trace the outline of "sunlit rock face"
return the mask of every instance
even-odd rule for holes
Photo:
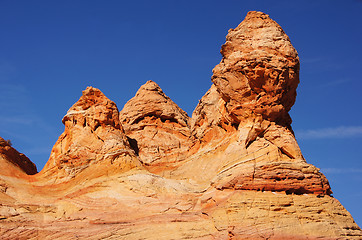
[[[213,84],[210,89],[200,101],[193,114],[191,128],[193,135],[204,145],[211,149],[224,141],[224,157],[219,157],[225,162],[219,168],[213,183],[217,188],[226,188],[252,190],[285,191],[301,194],[306,193],[331,194],[329,183],[323,174],[316,168],[305,161],[290,126],[291,120],[288,112],[294,103],[296,96],[296,89],[299,82],[299,57],[289,39],[280,26],[265,14],[260,12],[249,12],[243,22],[238,27],[229,30],[226,41],[221,50],[223,57],[221,61],[214,69],[212,78]]]
[[[107,98],[100,90],[89,86],[83,93],[79,100],[69,109],[62,121],[65,126],[64,132],[59,138],[52,150],[49,160],[40,175],[52,177],[56,176],[56,181],[67,181],[72,178],[85,169],[96,165],[109,166],[113,169],[117,169],[120,171],[127,171],[133,168],[141,167],[138,157],[131,148],[123,129],[119,121],[119,114],[118,109],[115,103]]]
[[[238,123],[244,120],[257,115],[261,115],[264,119],[275,122],[281,125],[289,126],[291,122],[288,112],[294,103],[296,96],[296,89],[299,82],[299,60],[297,52],[292,45],[289,38],[284,32],[281,27],[266,14],[259,12],[249,12],[243,22],[238,25],[235,29],[230,29],[226,39],[226,43],[222,46],[221,53],[223,57],[220,63],[214,69],[212,79],[223,99],[227,102],[226,107],[233,122]]]
[[[71,107],[63,119],[65,130],[54,146],[47,164],[41,172],[36,174],[35,165],[0,137],[0,235],[2,239],[272,239],[362,239],[362,232],[346,209],[333,197],[328,181],[318,168],[306,162],[294,137],[288,112],[294,103],[299,79],[299,58],[289,39],[280,26],[262,12],[249,12],[244,21],[237,27],[229,32],[221,51],[223,58],[213,71],[211,87],[201,99],[194,111],[191,118],[168,97],[154,81],[147,81],[118,113],[118,107],[97,88],[88,87],[77,102]]]
[[[161,169],[168,168],[170,163],[175,163],[185,159],[185,154],[189,148],[190,142],[189,116],[168,97],[154,81],[149,81],[140,87],[135,96],[126,103],[123,109],[120,113],[120,120],[131,143],[135,150],[139,155],[142,162],[151,172],[159,172]]]

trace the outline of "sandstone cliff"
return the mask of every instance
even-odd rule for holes
[[[134,98],[128,101],[119,114],[115,104],[96,88],[88,87],[77,102],[71,107],[63,119],[65,130],[54,146],[47,164],[40,173],[33,175],[36,171],[32,163],[0,139],[0,161],[6,170],[0,170],[0,234],[3,239],[362,239],[362,232],[346,209],[334,198],[328,181],[318,168],[306,162],[295,139],[288,112],[294,103],[299,79],[299,58],[288,37],[277,23],[261,12],[249,12],[245,19],[238,27],[230,30],[221,51],[223,58],[213,71],[211,88],[201,99],[191,118],[168,97],[155,82],[149,81],[139,89]]]

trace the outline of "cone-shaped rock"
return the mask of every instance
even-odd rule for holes
[[[65,126],[65,131],[59,138],[53,148],[49,159],[41,173],[43,175],[56,175],[57,179],[61,179],[68,180],[89,166],[96,164],[102,164],[102,167],[108,165],[111,170],[126,171],[141,165],[137,157],[134,152],[130,147],[119,120],[119,113],[116,104],[110,100],[99,90],[95,88],[88,87],[80,98],[68,111],[62,121]]]
[[[144,118],[153,116],[159,118],[163,121],[169,121],[176,122],[182,126],[188,126],[189,117],[185,111],[184,111],[167,96],[165,94],[159,86],[158,84],[151,80],[150,80],[140,87],[135,96],[126,103],[124,107],[120,113],[120,117],[122,124],[132,125],[143,120]]]
[[[176,162],[182,159],[184,155],[183,153],[187,150],[189,144],[188,140],[190,135],[189,126],[189,118],[186,112],[176,105],[169,97],[165,95],[161,88],[154,82],[150,80],[139,88],[135,96],[126,103],[120,114],[120,119],[125,131],[133,146],[139,154],[141,160],[146,166],[150,166],[148,170],[153,171],[153,166],[162,166],[167,167],[166,165],[170,166],[171,163]],[[159,171],[163,168],[159,167],[154,171]]]

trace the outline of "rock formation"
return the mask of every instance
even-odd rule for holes
[[[244,120],[256,115],[260,115],[265,119],[276,122],[279,124],[288,126],[291,122],[288,112],[294,103],[296,95],[296,89],[299,82],[299,60],[297,52],[292,45],[289,39],[280,26],[265,14],[260,12],[249,12],[244,21],[236,29],[230,29],[226,39],[226,43],[222,46],[221,53],[223,57],[219,65],[214,68],[212,79],[223,99],[227,101],[226,108],[230,115],[232,121],[237,124]]]
[[[68,111],[62,121],[65,126],[65,130],[53,147],[49,160],[40,174],[44,177],[50,177],[59,181],[68,180],[80,172],[89,167],[95,165],[110,166],[109,169],[120,171],[127,171],[133,168],[142,167],[137,156],[130,146],[119,119],[119,114],[118,109],[115,103],[107,98],[101,91],[95,88],[89,87],[84,92],[81,97]]]
[[[134,98],[128,101],[120,113],[115,104],[97,89],[88,86],[79,100],[69,110],[63,119],[65,130],[54,146],[47,164],[41,172],[36,175],[36,168],[26,157],[10,147],[4,140],[0,138],[0,163],[4,166],[0,171],[0,234],[3,239],[275,239],[362,239],[362,232],[346,209],[331,195],[332,191],[326,178],[316,167],[306,162],[295,139],[288,112],[294,103],[299,79],[299,58],[289,39],[280,26],[262,12],[249,12],[244,21],[236,28],[230,30],[221,51],[223,58],[213,71],[211,88],[201,99],[191,118],[168,97],[155,82],[149,81],[139,89]]]
[[[133,147],[139,155],[141,160],[148,169],[152,172],[159,172],[161,169],[169,167],[170,163],[177,162],[184,159],[189,146],[190,129],[189,128],[189,118],[187,114],[173,102],[170,98],[165,95],[160,87],[154,81],[149,81],[139,88],[135,96],[126,103],[123,109],[120,113],[120,120]]]

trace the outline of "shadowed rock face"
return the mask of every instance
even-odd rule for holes
[[[0,154],[2,157],[1,159],[5,162],[1,162],[0,174],[3,174],[8,175],[15,171],[20,170],[20,171],[29,175],[32,175],[37,173],[37,169],[34,163],[29,160],[25,155],[12,148],[8,141],[6,141],[2,138],[0,136]],[[15,168],[17,169],[12,169]]]
[[[346,209],[333,197],[328,181],[319,169],[305,161],[293,134],[288,113],[294,102],[298,83],[299,59],[286,34],[268,15],[258,12],[250,12],[242,23],[228,34],[221,51],[224,59],[215,67],[210,90],[202,97],[191,118],[168,97],[155,82],[149,81],[141,87],[133,98],[127,102],[120,114],[115,104],[96,88],[88,87],[78,101],[69,110],[63,119],[65,130],[56,143],[47,164],[41,172],[32,176],[26,175],[34,172],[30,162],[0,138],[0,235],[3,239],[272,239],[362,239],[362,232]]]

